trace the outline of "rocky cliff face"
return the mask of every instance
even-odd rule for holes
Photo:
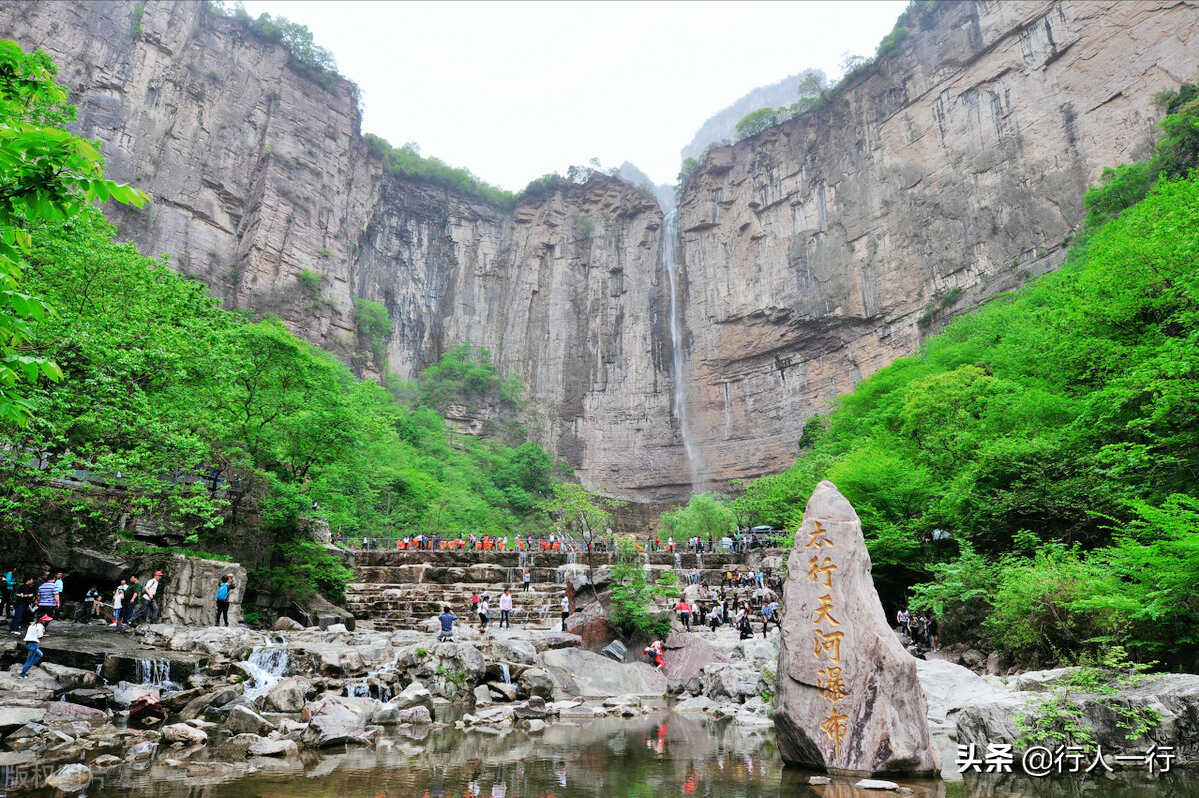
[[[1199,5],[1188,2],[1036,2],[942,2],[874,72],[857,80],[823,112],[777,126],[748,141],[712,152],[680,205],[681,255],[686,276],[687,380],[691,389],[690,422],[704,467],[714,481],[783,468],[793,460],[804,422],[860,379],[916,349],[924,336],[946,319],[1063,262],[1065,244],[1084,218],[1082,195],[1106,166],[1143,157],[1162,112],[1152,94],[1194,77],[1199,41],[1190,33],[1199,23]]]
[[[519,374],[527,386],[529,431],[570,465],[587,487],[642,502],[685,497],[692,475],[672,403],[670,284],[661,264],[663,217],[655,202],[619,180],[600,178],[503,211],[387,173],[361,136],[354,87],[346,81],[320,81],[291,66],[286,49],[257,40],[237,23],[204,12],[200,3],[144,3],[0,3],[0,34],[52,53],[79,108],[79,132],[101,141],[112,176],[148,190],[156,199],[148,211],[112,210],[124,233],[149,253],[169,253],[176,268],[205,281],[229,306],[279,314],[297,333],[374,374],[378,367],[357,334],[353,306],[360,296],[386,305],[393,329],[386,348],[389,368],[405,378],[467,339],[492,350],[504,374]],[[805,420],[855,381],[912,350],[940,318],[967,308],[1062,261],[1061,245],[1082,220],[1081,193],[1105,165],[1133,158],[1146,147],[1158,116],[1151,95],[1190,76],[1199,57],[1196,4],[1185,2],[979,2],[946,3],[889,58],[823,112],[714,153],[686,193],[679,219],[689,431],[710,485],[787,467]]]

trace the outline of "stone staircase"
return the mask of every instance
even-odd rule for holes
[[[491,593],[492,621],[499,620],[498,598],[506,586],[512,590],[514,605],[512,619],[515,624],[553,627],[560,623],[560,601],[572,572],[587,569],[587,556],[582,553],[556,552],[406,550],[402,551],[361,551],[354,554],[355,580],[347,587],[346,606],[359,620],[371,620],[378,630],[416,629],[441,613],[443,606],[449,606],[463,624],[478,622],[471,612],[471,594]],[[687,584],[691,568],[703,565],[699,578],[711,585],[719,585],[727,569],[744,570],[755,565],[761,553],[703,553],[698,560],[695,552],[643,552],[644,564],[654,571],[675,569],[681,588]],[[612,565],[614,554],[599,552],[592,555],[592,566],[597,569]],[[531,571],[531,591],[523,591],[522,578],[525,567]]]

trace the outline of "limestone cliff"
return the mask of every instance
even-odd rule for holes
[[[1106,166],[1143,157],[1163,111],[1152,101],[1155,92],[1193,78],[1199,59],[1199,5],[1192,1],[1029,2],[942,2],[873,71],[853,82],[826,110],[767,130],[750,140],[712,152],[680,204],[680,251],[686,277],[687,378],[691,390],[690,423],[705,470],[715,481],[781,469],[794,459],[804,422],[859,380],[913,350],[938,323],[1063,262],[1065,244],[1083,220],[1082,196]]]
[[[112,210],[124,233],[149,253],[170,253],[175,268],[204,280],[229,306],[279,314],[297,333],[373,373],[378,367],[357,335],[353,306],[359,297],[384,303],[393,324],[386,355],[391,370],[408,377],[462,340],[490,348],[505,374],[519,374],[527,387],[529,431],[573,467],[585,485],[624,498],[655,502],[686,496],[692,478],[672,403],[670,284],[661,264],[663,217],[656,203],[620,180],[601,178],[502,209],[388,173],[360,134],[354,86],[346,81],[319,81],[292,66],[285,48],[257,40],[237,23],[203,11],[201,3],[145,2],[0,3],[0,34],[52,53],[79,109],[78,131],[101,142],[113,177],[145,188],[156,200],[147,211]],[[1134,157],[1151,142],[1155,92],[1191,76],[1199,57],[1193,2],[984,2],[943,3],[873,73],[862,76],[826,110],[715,152],[689,187],[678,216],[689,428],[710,484],[786,468],[805,420],[855,381],[914,349],[942,317],[976,306],[982,299],[1060,263],[1062,243],[1082,221],[1081,193],[1104,166]]]

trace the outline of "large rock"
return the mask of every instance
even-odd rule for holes
[[[785,763],[849,775],[902,772],[931,774],[939,770],[939,758],[931,740],[925,700],[917,675],[916,662],[903,649],[888,624],[871,578],[870,562],[857,513],[831,482],[820,482],[809,501],[787,567],[788,578],[782,606],[783,632],[781,637],[774,714],[780,751]]]
[[[163,739],[169,742],[187,745],[202,744],[206,742],[208,737],[206,732],[187,723],[178,723],[165,726],[162,730]]]
[[[531,697],[539,697],[545,700],[552,700],[555,684],[553,680],[547,672],[540,668],[529,668],[519,675],[518,681],[519,694]]]
[[[239,625],[242,620],[242,605],[247,578],[247,573],[241,564],[176,555],[162,568],[165,573],[159,601],[160,619],[163,623],[187,626],[210,626],[216,623],[216,592],[223,575],[232,573],[234,586],[230,592],[229,625]]]
[[[581,649],[568,648],[546,651],[542,656],[546,670],[556,683],[555,697],[580,697],[589,698],[628,694],[643,696],[663,696],[666,689],[666,677],[646,663],[619,664],[597,653]]]
[[[92,771],[85,765],[77,763],[65,765],[46,777],[46,784],[64,792],[79,792],[88,786],[92,780]]]
[[[699,676],[705,666],[718,663],[722,664],[730,663],[730,659],[710,643],[703,634],[695,633],[688,633],[675,630],[671,632],[665,642],[665,664],[664,673],[668,679],[682,683],[690,692],[696,692],[699,688]]]
[[[566,631],[571,634],[578,635],[581,639],[583,647],[594,651],[598,651],[617,639],[617,631],[608,618],[608,613],[602,604],[598,601],[592,601],[579,609],[566,619]]]
[[[268,711],[291,713],[301,711],[306,703],[307,692],[310,686],[308,682],[295,676],[280,681],[269,689],[264,698],[264,708]]]
[[[256,734],[261,736],[267,734],[273,728],[269,721],[249,708],[242,706],[234,706],[230,711],[225,723],[227,729],[234,734],[247,733]]]
[[[97,684],[98,676],[94,671],[69,667],[43,661],[40,665],[47,673],[62,685],[63,689],[70,690],[81,688],[92,688]]]
[[[987,702],[995,696],[1008,692],[989,683],[967,668],[939,659],[917,660],[917,674],[926,699],[929,723],[932,740],[939,753],[941,764],[941,771],[944,778],[960,778],[957,769],[957,738],[956,729],[958,715],[964,707],[980,702]]]

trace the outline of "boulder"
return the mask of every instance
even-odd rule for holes
[[[538,663],[537,650],[530,641],[518,639],[501,637],[497,635],[492,641],[492,651],[495,658],[501,661],[505,661],[527,665],[534,665]]]
[[[491,692],[486,685],[479,685],[474,688],[473,692],[475,705],[476,707],[487,706],[493,703]]]
[[[229,738],[222,744],[222,748],[229,749],[236,752],[245,752],[252,746],[262,741],[264,738],[258,734],[250,733],[240,733]]]
[[[64,792],[79,792],[88,786],[92,780],[92,771],[85,765],[76,763],[63,766],[46,777],[46,784]]]
[[[715,663],[729,663],[730,659],[710,643],[703,635],[678,631],[672,631],[666,640],[664,657],[666,661],[664,672],[668,679],[679,682],[689,690],[694,691],[699,689],[699,676],[705,666]]]
[[[115,706],[122,708],[131,707],[135,701],[143,697],[152,696],[156,701],[160,701],[160,691],[158,687],[151,685],[135,684],[122,681],[113,689],[113,702]]]
[[[231,572],[234,576],[230,598],[229,623],[236,628],[242,621],[242,606],[247,576],[245,569],[240,564],[176,555],[161,569],[167,574],[163,581],[160,604],[160,618],[164,624],[174,624],[185,627],[207,626],[215,621],[215,601],[213,597],[223,575]]]
[[[244,706],[234,706],[230,711],[225,723],[227,729],[234,734],[245,733],[264,735],[270,732],[273,727],[270,722],[254,711]]]
[[[577,648],[583,646],[583,641],[580,636],[566,632],[556,631],[542,633],[533,637],[532,642],[538,652],[543,652],[549,650],[568,648]]]
[[[98,679],[97,674],[93,671],[69,667],[43,661],[40,666],[66,690],[73,690],[79,688],[91,688],[96,686]]]
[[[109,717],[106,711],[66,701],[45,702],[42,706],[47,710],[42,720],[47,723],[70,722],[102,723]]]
[[[0,737],[6,736],[17,729],[31,722],[41,722],[46,713],[45,709],[39,706],[5,706],[0,708]]]
[[[544,718],[547,713],[547,709],[544,699],[539,696],[534,696],[516,706],[513,710],[514,717],[518,719],[527,719]]]
[[[495,699],[509,702],[517,700],[517,685],[507,682],[495,682],[493,681],[486,684]]]
[[[486,662],[482,653],[472,645],[462,642],[444,642],[436,645],[433,650],[433,654],[439,665],[446,672],[462,673],[465,677],[465,682],[468,686],[477,684],[485,677],[486,669]]]
[[[206,742],[208,737],[207,733],[186,723],[178,723],[165,726],[162,730],[163,739],[169,742],[187,745],[202,744]]]
[[[754,696],[746,701],[740,708],[735,716],[735,722],[741,725],[756,726],[773,726],[773,719],[771,713],[771,707],[759,696]]]
[[[986,700],[999,693],[1007,692],[990,684],[967,668],[939,659],[917,660],[917,672],[926,700],[930,731],[933,742],[939,753],[942,772],[947,778],[957,773],[956,761],[957,749],[956,727],[958,715],[962,708],[972,703]]]
[[[624,643],[618,640],[614,640],[602,649],[600,653],[618,662],[622,663],[626,661],[628,650]]]
[[[731,700],[740,703],[749,697],[759,695],[759,673],[742,663],[723,663],[715,662],[704,666],[700,671],[697,681],[699,692],[704,696],[718,702]]]
[[[156,693],[144,695],[131,702],[129,713],[129,722],[134,723],[149,725],[165,719],[166,713]]]
[[[134,762],[151,759],[157,749],[157,742],[149,741],[144,741],[134,745],[125,752],[125,760],[129,762]]]
[[[677,703],[671,708],[674,712],[682,714],[693,713],[705,713],[715,706],[715,702],[705,696],[693,696]]]
[[[518,693],[531,697],[536,696],[546,700],[552,699],[555,684],[553,680],[546,671],[539,668],[530,668],[522,673],[518,678]]]
[[[1014,689],[1019,691],[1042,692],[1059,683],[1079,670],[1075,667],[1065,667],[1047,670],[1025,672],[1017,675],[1014,682]],[[964,655],[962,664],[967,664]]]
[[[896,772],[931,774],[939,771],[939,758],[931,740],[924,696],[918,679],[915,659],[905,652],[888,623],[872,581],[870,560],[856,511],[830,481],[820,482],[808,503],[786,569],[788,575],[782,606],[783,630],[780,643],[775,700],[776,737],[783,762],[801,767],[854,775]]]
[[[388,702],[400,709],[405,709],[417,706],[424,706],[432,710],[432,694],[418,681],[413,681],[399,693]]]
[[[280,616],[272,626],[273,631],[298,631],[305,628],[302,624],[295,620],[286,616]]]
[[[618,636],[615,628],[609,620],[607,611],[599,601],[593,601],[579,609],[566,619],[566,632],[580,637],[582,646],[591,650],[597,651],[614,641]]]
[[[272,756],[294,757],[299,755],[299,748],[296,742],[292,740],[282,739],[278,740],[264,740],[251,745],[247,750],[247,755],[274,757]]]
[[[280,681],[269,689],[264,698],[264,708],[268,711],[291,713],[300,712],[303,708],[307,700],[307,693],[310,686],[306,681],[295,677],[291,677]]]
[[[365,734],[365,724],[370,711],[375,702],[332,696],[305,705],[300,718],[309,724],[302,734],[302,740],[305,745],[317,748],[346,744],[368,744],[371,738]]]
[[[618,664],[599,654],[581,649],[567,648],[546,651],[542,656],[546,671],[556,683],[555,695],[589,697],[602,697],[625,694],[663,696],[666,689],[666,677],[645,663]]]

